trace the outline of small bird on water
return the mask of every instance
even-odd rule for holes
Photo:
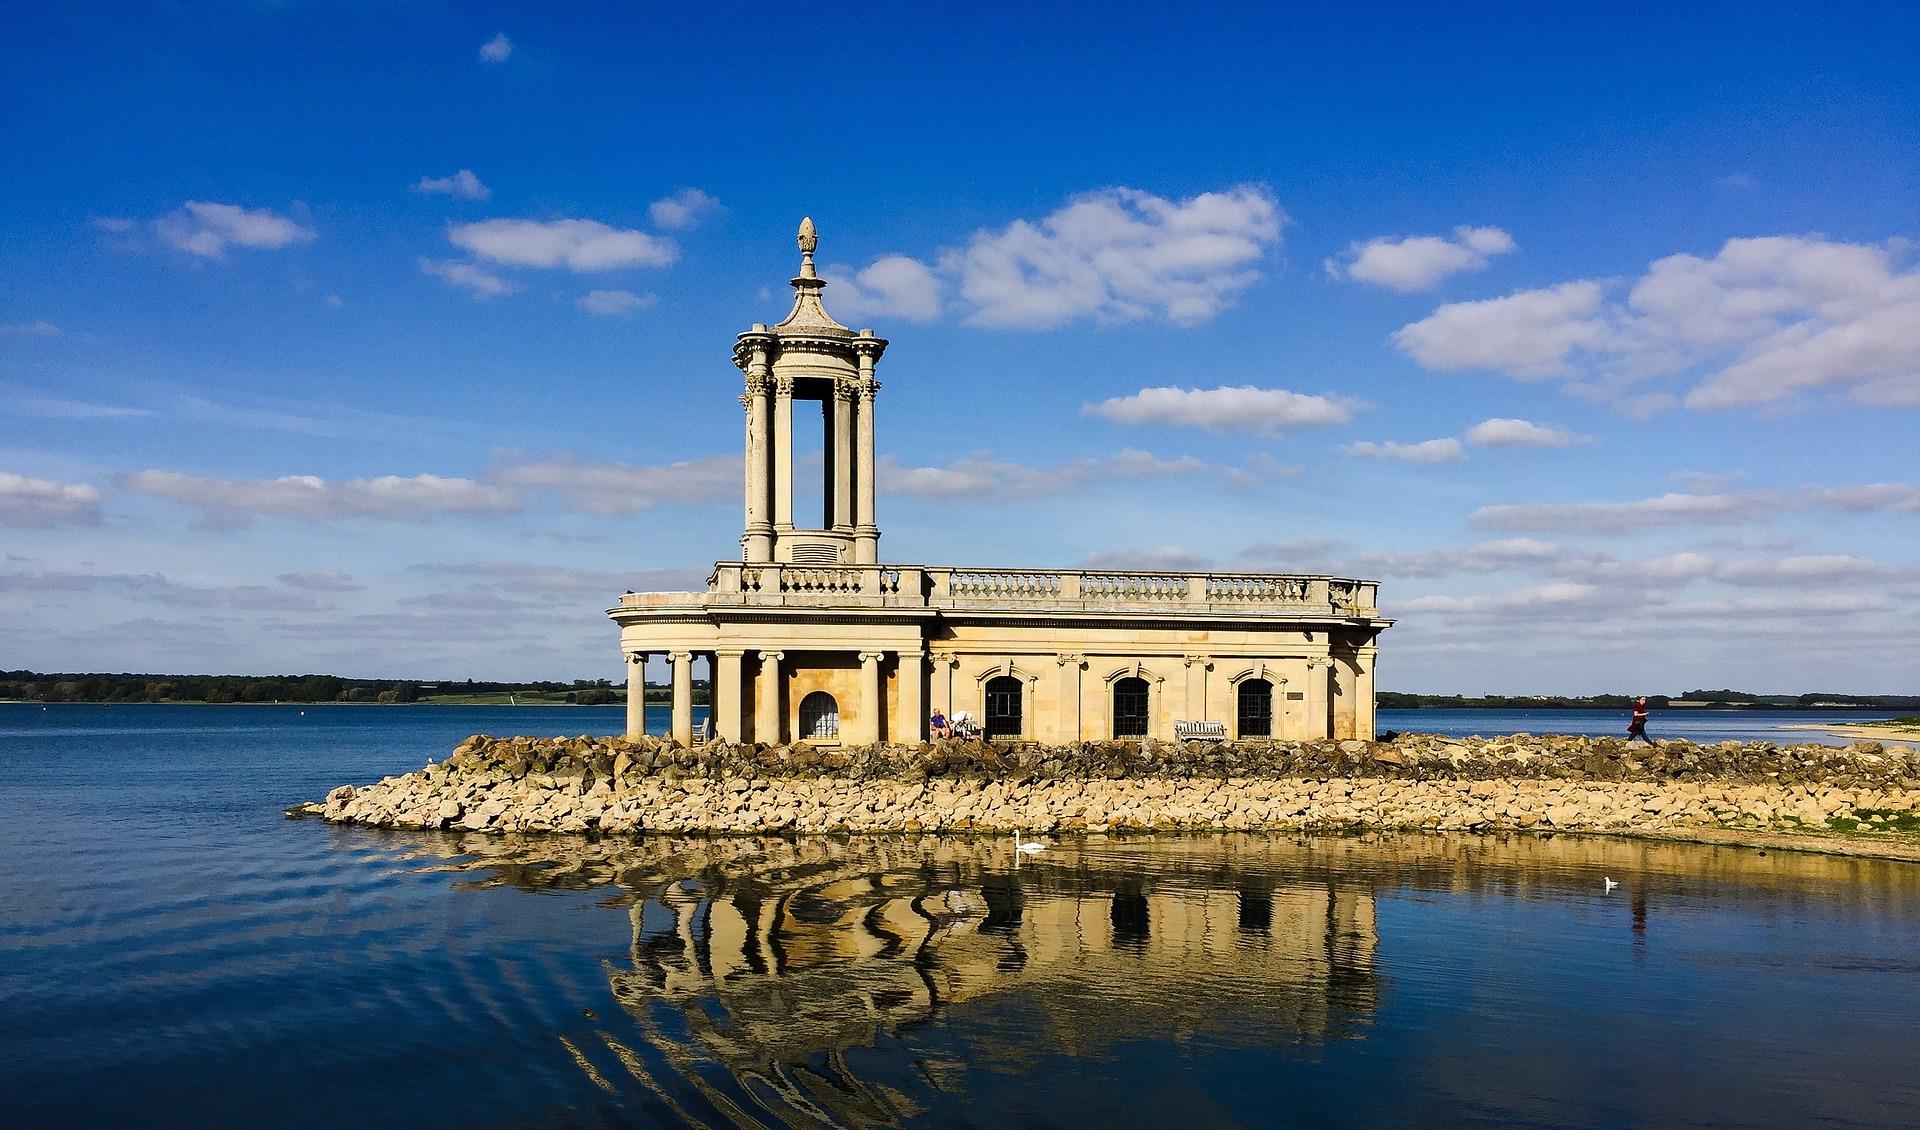
[[[1037,854],[1046,850],[1045,845],[1037,842],[1023,842],[1022,833],[1017,829],[1014,835],[1017,852],[1023,854]]]
[[[1608,893],[1620,885],[1619,883],[1609,877],[1603,877],[1603,890]]]

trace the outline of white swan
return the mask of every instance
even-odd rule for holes
[[[1609,893],[1614,889],[1621,885],[1609,877],[1603,877],[1603,891]]]
[[[1023,842],[1021,832],[1017,829],[1014,834],[1016,852],[1029,855],[1044,852],[1046,849],[1045,845],[1037,842]]]

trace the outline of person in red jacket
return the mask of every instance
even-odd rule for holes
[[[1649,712],[1646,696],[1640,696],[1635,702],[1627,737],[1629,743],[1636,737],[1652,745],[1657,745],[1646,733],[1646,726],[1649,716]]]

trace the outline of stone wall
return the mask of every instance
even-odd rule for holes
[[[1848,747],[1669,741],[1653,749],[1609,739],[1522,735],[1486,739],[1403,735],[1389,742],[1087,743],[1065,746],[938,742],[923,746],[875,745],[851,749],[709,744],[690,750],[656,738],[469,738],[443,763],[362,787],[344,786],[288,813],[386,827],[486,832],[663,833],[963,833],[1406,828],[1453,830],[1564,829],[1656,834],[1704,828],[1899,836],[1920,828],[1920,753],[1863,741]]]

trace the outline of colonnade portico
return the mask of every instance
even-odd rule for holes
[[[850,330],[827,314],[813,260],[818,235],[809,219],[797,233],[801,259],[791,312],[778,324],[757,323],[736,338],[731,358],[743,377],[744,447],[741,560],[716,562],[704,592],[627,593],[610,611],[629,659],[628,733],[643,733],[645,656],[664,655],[671,665],[671,737],[685,743],[692,739],[692,663],[708,657],[714,736],[730,741],[860,744],[925,741],[930,707],[971,713],[1010,739],[1057,742],[1132,737],[1172,740],[1178,722],[1210,722],[1230,735],[1287,739],[1373,737],[1377,636],[1393,622],[1379,612],[1377,582],[1316,574],[1159,572],[1085,569],[985,569],[880,563],[875,509],[877,365],[889,344],[870,329]],[[795,521],[794,401],[821,403],[824,441],[820,528],[800,528]]]
[[[687,745],[694,739],[692,667],[700,657],[709,661],[709,714],[713,736],[729,742],[781,743],[807,737],[798,730],[800,699],[820,686],[786,664],[787,651],[764,647],[691,647],[658,651],[628,651],[627,734],[635,736],[645,733],[645,672],[648,659],[661,656],[669,663],[669,721],[665,736]],[[927,735],[924,714],[925,655],[918,650],[840,650],[804,651],[812,667],[838,657],[858,681],[843,680],[824,688],[833,698],[837,715],[849,721],[832,735],[816,735],[814,740],[857,745],[882,741],[924,741]]]

